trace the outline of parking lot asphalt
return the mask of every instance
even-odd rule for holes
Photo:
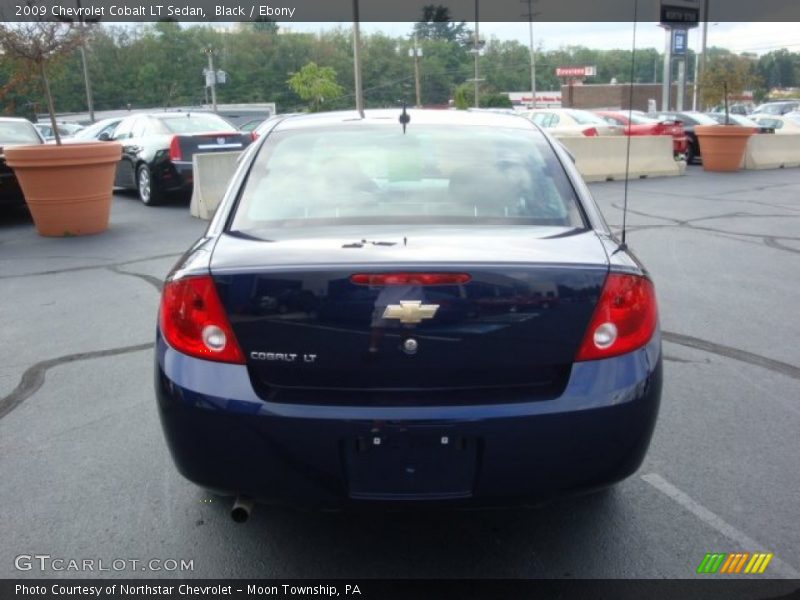
[[[152,381],[152,346],[160,282],[173,262],[204,231],[205,223],[189,216],[187,205],[146,208],[133,195],[115,195],[109,232],[86,238],[55,239],[39,238],[24,213],[0,215],[0,501],[0,577],[616,577],[690,578],[706,552],[774,552],[767,575],[800,578],[800,318],[800,169],[710,175],[695,166],[682,178],[631,181],[629,186],[628,243],[649,268],[657,285],[666,361],[661,414],[650,451],[640,471],[608,493],[564,500],[534,509],[421,513],[311,513],[258,506],[245,526],[231,522],[228,504],[194,487],[176,472],[165,444],[156,412]],[[66,559],[192,560],[193,571],[151,571],[127,563],[124,571],[95,572],[16,570],[15,556],[38,553]],[[623,183],[609,182],[590,186],[611,225],[617,230],[622,220]]]

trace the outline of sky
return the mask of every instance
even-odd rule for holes
[[[721,46],[735,52],[753,52],[759,55],[783,47],[795,52],[800,52],[800,38],[797,34],[798,23],[740,22],[709,23],[707,46]],[[632,45],[633,23],[610,23],[606,22],[582,23],[534,23],[534,42],[537,48],[551,50],[570,45],[580,45],[595,49],[630,49]],[[508,23],[480,23],[479,30],[482,37],[504,40],[517,40],[526,45],[530,42],[528,22]],[[637,23],[636,48],[657,48],[660,52],[665,46],[665,31],[655,23]],[[361,23],[362,33],[382,32],[394,36],[407,35],[414,26],[410,23]],[[281,27],[291,31],[316,32],[336,26],[350,27],[350,23],[299,23],[281,23]],[[700,47],[701,27],[689,31],[689,46],[698,51]],[[473,29],[473,23],[467,23]]]

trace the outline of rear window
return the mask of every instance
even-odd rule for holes
[[[41,144],[41,139],[37,134],[33,125],[25,122],[19,122],[8,121],[4,122],[0,122],[0,145],[23,144]]]
[[[412,122],[405,135],[400,126],[361,126],[291,130],[271,134],[256,158],[241,195],[231,229],[243,231],[269,227],[375,222],[382,223],[536,224],[583,228],[584,224],[575,193],[559,161],[545,138],[536,131],[482,127],[414,126]]]
[[[630,119],[632,123],[637,125],[658,123],[659,120],[645,116],[634,114],[632,114]]]
[[[569,110],[565,112],[577,123],[581,125],[592,124],[606,125],[608,123],[595,114],[589,112],[577,110]]]
[[[237,132],[236,128],[225,120],[215,115],[205,114],[181,114],[173,117],[163,117],[158,119],[167,130],[168,132],[176,134],[193,133],[224,132]]]

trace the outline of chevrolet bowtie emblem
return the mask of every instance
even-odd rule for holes
[[[398,319],[402,323],[412,324],[419,323],[424,319],[430,319],[434,317],[440,305],[430,304],[423,305],[420,301],[400,301],[399,305],[393,304],[387,306],[383,314],[383,319]]]

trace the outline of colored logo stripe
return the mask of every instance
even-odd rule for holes
[[[729,573],[727,574],[737,573],[743,567],[745,562],[750,555],[747,553],[730,553],[727,559],[720,570],[720,573]]]
[[[774,555],[771,553],[758,553],[754,554],[744,571],[744,573],[763,573]]]
[[[741,573],[750,574],[759,574],[764,573],[773,556],[773,553],[756,553],[752,554],[746,553],[707,553],[697,568],[697,574],[737,574]]]
[[[697,573],[707,573],[711,574],[716,573],[726,556],[726,554],[718,553],[707,553],[697,569]]]

